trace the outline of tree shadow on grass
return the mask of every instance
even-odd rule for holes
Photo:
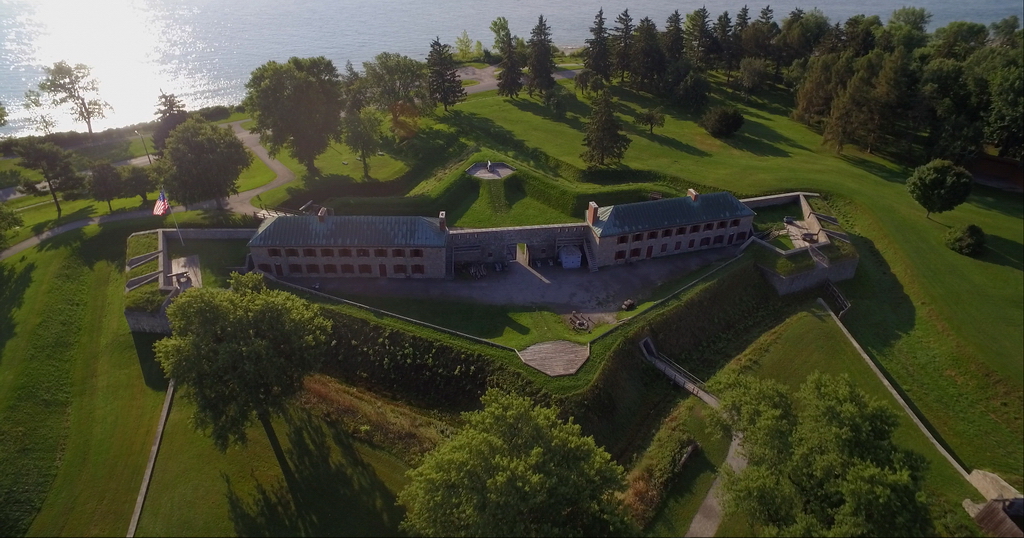
[[[1010,267],[1019,271],[1024,271],[1024,260],[1022,260],[1022,253],[1024,253],[1024,245],[1018,242],[999,236],[986,234],[986,249],[977,259],[990,263]]]
[[[886,181],[894,183],[905,184],[910,174],[909,171],[895,170],[877,162],[866,159],[855,155],[844,154],[839,157],[844,161],[860,169]]]
[[[79,220],[93,217],[96,213],[96,206],[87,206],[70,213],[64,212],[59,220],[50,220],[37,223],[32,226],[32,230],[33,234],[37,235],[44,232],[49,229],[56,228],[64,224],[70,223]]]
[[[511,101],[511,104],[519,110],[530,113],[539,117],[564,124],[573,129],[581,132],[585,129],[585,125],[581,118],[589,116],[589,108],[581,102],[576,97],[571,97],[567,93],[566,104],[566,112],[560,117],[556,116],[553,111],[542,104],[532,100],[516,99]]]
[[[296,491],[290,491],[283,479],[267,486],[257,481],[253,496],[239,494],[227,476],[222,475],[226,484],[230,518],[239,536],[387,536],[399,534],[398,526],[403,512],[395,503],[395,498],[368,463],[363,460],[346,435],[329,428],[322,422],[305,411],[294,411],[287,416],[289,448],[284,451],[296,478]]]
[[[526,163],[547,174],[557,175],[558,171],[552,164],[549,156],[539,149],[529,146],[512,132],[488,118],[458,110],[453,110],[448,114],[440,117],[439,121],[453,128],[463,137],[476,143],[496,150],[506,154],[519,161]]]
[[[156,360],[153,346],[158,341],[163,338],[163,335],[133,332],[132,337],[138,358],[140,369],[146,386],[156,391],[165,391],[168,386],[168,381],[161,366]]]
[[[32,274],[35,269],[35,264],[31,262],[17,270],[9,265],[0,265],[0,351],[16,333],[16,325],[14,319],[14,313],[23,305],[25,292],[32,282]]]
[[[663,134],[657,133],[653,134],[646,130],[640,129],[632,134],[663,146],[670,149],[698,157],[709,157],[711,154],[693,146],[684,143],[679,140]]]
[[[1020,193],[1011,192],[980,184],[976,182],[973,186],[968,202],[986,209],[998,212],[1004,215],[1018,219],[1024,218],[1024,196]]]
[[[760,157],[791,157],[790,153],[763,139],[754,136],[748,132],[743,131],[748,128],[746,123],[739,133],[730,137],[720,139],[732,148],[747,152]]]

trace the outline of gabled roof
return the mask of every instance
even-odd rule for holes
[[[353,247],[364,246],[445,247],[447,233],[440,228],[440,219],[414,216],[325,216],[321,223],[318,216],[275,216],[264,221],[247,246],[268,247]]]
[[[592,226],[599,237],[619,235],[707,222],[739,218],[754,215],[753,211],[728,192],[718,192],[698,195],[697,200],[692,200],[689,196],[603,207],[599,208],[596,221]]]

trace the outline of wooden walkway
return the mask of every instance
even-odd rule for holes
[[[589,357],[589,346],[578,344],[562,340],[538,343],[517,352],[524,363],[550,376],[574,375]]]
[[[174,274],[187,272],[191,280],[188,287],[202,287],[202,278],[200,268],[199,259],[197,255],[192,255],[182,258],[176,258],[171,261],[171,269],[169,274]]]

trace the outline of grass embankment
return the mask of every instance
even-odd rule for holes
[[[798,190],[833,193],[833,202],[850,201],[835,209],[861,257],[857,278],[841,286],[854,305],[846,319],[855,336],[884,365],[938,431],[968,465],[998,471],[1018,487],[1024,485],[1019,439],[1024,436],[1024,367],[1021,334],[1024,323],[1021,305],[1024,288],[1022,251],[1024,207],[1019,197],[977,185],[966,205],[928,220],[903,186],[909,172],[878,157],[850,148],[840,157],[821,145],[821,136],[788,118],[791,97],[781,91],[745,101],[716,86],[711,103],[739,106],[747,120],[737,137],[724,140],[713,139],[695,124],[696,116],[673,108],[666,109],[666,125],[652,135],[631,124],[638,112],[662,103],[616,87],[617,114],[633,141],[618,171],[577,175],[577,188],[599,190],[651,172],[682,175],[676,186],[689,180],[743,195]],[[489,92],[473,95],[445,120],[472,142],[497,149],[555,178],[567,170],[551,159],[579,168],[583,124],[590,111],[586,101],[570,97],[566,118],[555,118],[535,99],[505,100]],[[989,236],[989,249],[979,258],[963,257],[943,247],[942,236],[947,227],[971,223],[981,226]]]
[[[144,143],[138,136],[75,148],[73,152],[89,160],[96,161],[117,162],[145,156],[148,151],[151,155],[154,148],[151,134],[143,134]]]

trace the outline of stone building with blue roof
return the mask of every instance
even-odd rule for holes
[[[487,263],[512,261],[517,255],[517,245],[525,243],[528,260],[555,258],[563,248],[581,250],[586,265],[594,272],[599,267],[740,244],[751,236],[754,212],[730,193],[722,192],[701,195],[691,189],[688,196],[602,207],[590,202],[583,222],[550,225],[495,228],[448,228],[444,211],[436,218],[413,216],[275,216],[265,220],[249,243],[253,263],[260,271],[277,276],[424,278],[453,278],[456,263]]]

